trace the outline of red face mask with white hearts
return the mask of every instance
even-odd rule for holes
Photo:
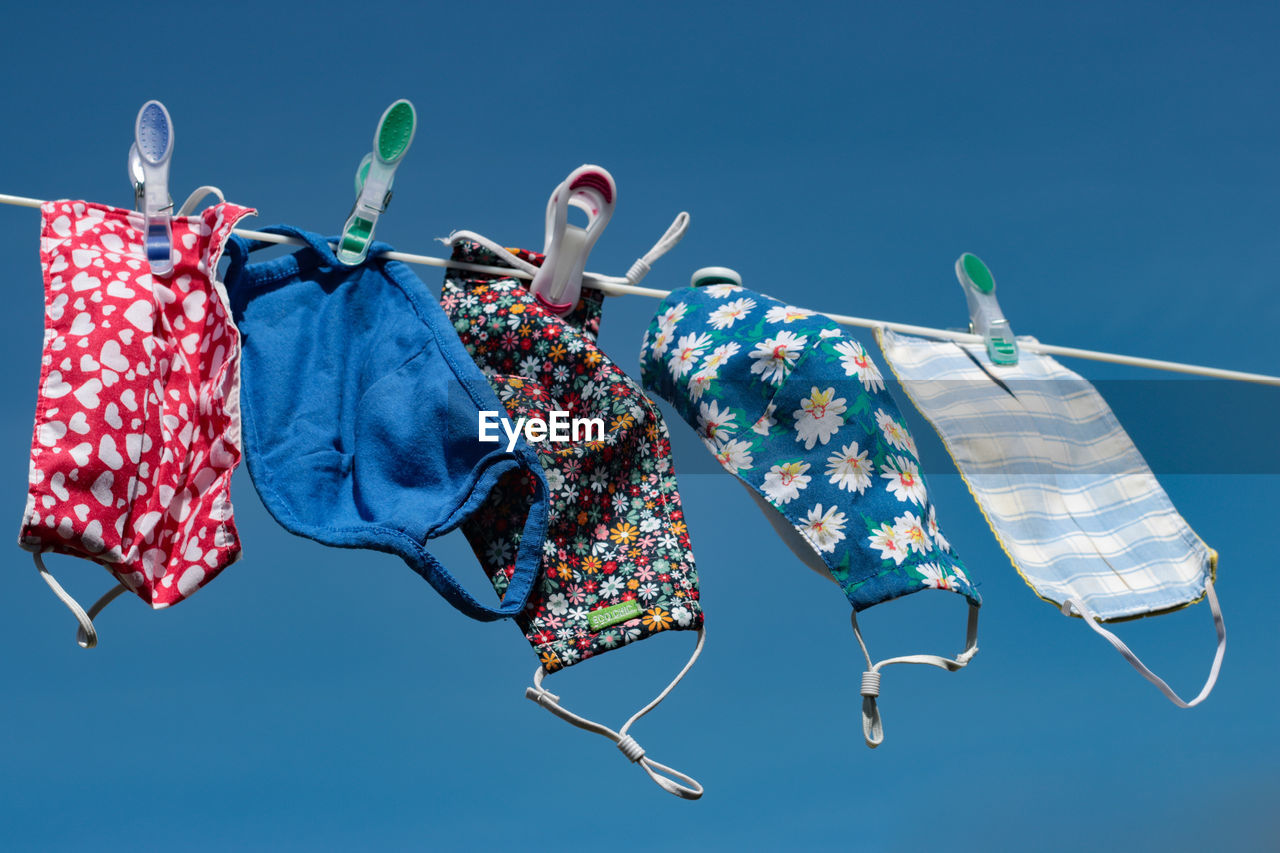
[[[145,259],[143,214],[81,201],[56,201],[43,204],[41,254],[45,294],[45,335],[31,456],[28,499],[20,536],[20,547],[33,552],[43,576],[81,621],[80,645],[93,646],[92,614],[126,587],[157,610],[183,600],[238,558],[240,550],[229,494],[232,473],[241,458],[238,395],[240,342],[221,283],[214,280],[218,261],[235,222],[254,211],[227,202],[211,206],[199,215],[172,217],[173,269],[169,275],[153,276]],[[50,551],[87,558],[105,566],[121,584],[87,615],[45,570],[40,554]]]

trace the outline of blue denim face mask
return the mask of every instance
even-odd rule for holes
[[[374,257],[390,247],[375,243],[363,264],[344,267],[323,237],[281,225],[266,231],[302,238],[309,246],[283,258],[246,266],[247,254],[268,244],[232,237],[227,252],[231,262],[225,279],[243,342],[241,408],[245,456],[252,479],[270,513],[289,531],[331,546],[368,548],[398,554],[463,614],[486,622],[522,611],[540,566],[547,513],[546,480],[535,452],[522,441],[507,452],[505,445],[478,442],[478,413],[504,409],[423,283],[404,264]],[[498,609],[481,604],[425,549],[426,541],[454,529],[480,507],[501,476],[522,470],[532,494],[508,591]]]

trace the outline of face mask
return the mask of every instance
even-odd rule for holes
[[[174,269],[164,277],[150,273],[143,244],[146,228],[143,214],[81,201],[55,201],[42,205],[42,261],[45,291],[45,332],[26,510],[19,539],[50,586],[77,616],[81,646],[97,645],[92,618],[123,590],[130,589],[157,610],[185,599],[240,556],[229,491],[232,473],[241,458],[237,401],[239,341],[221,284],[212,278],[231,228],[252,210],[223,202],[196,216],[171,216]],[[50,551],[83,557],[104,565],[121,583],[86,613],[46,570],[40,554]]]
[[[536,455],[522,441],[509,450],[476,441],[478,412],[499,408],[498,401],[421,281],[403,264],[373,257],[390,247],[376,243],[363,263],[345,267],[322,237],[285,226],[267,230],[303,239],[309,247],[277,260],[245,266],[247,252],[265,245],[232,238],[227,282],[236,321],[244,335],[244,385],[241,396],[246,454],[251,476],[268,510],[289,531],[331,546],[368,548],[398,554],[458,610],[481,621],[518,614],[532,586],[542,551],[546,516],[545,482]],[[497,609],[480,603],[427,551],[424,543],[455,528],[473,514],[505,474],[510,474],[524,487],[518,513],[524,521],[506,600]]]
[[[881,668],[891,663],[921,663],[957,671],[976,653],[976,624],[980,597],[938,526],[911,436],[878,371],[861,346],[827,318],[740,287],[726,275],[695,276],[695,283],[719,282],[675,291],[662,303],[640,350],[644,387],[668,400],[697,432],[720,463],[746,485],[786,543],[806,565],[838,583],[854,607],[854,629],[869,666],[862,681],[864,735],[869,746],[879,745],[883,736],[877,705]],[[893,658],[873,664],[856,624],[857,611],[928,588],[961,593],[970,603],[966,650],[954,660],[926,654]]]
[[[936,428],[998,539],[1017,570],[1038,595],[1070,615],[1079,615],[1175,704],[1190,708],[1206,698],[1216,681],[1225,648],[1225,629],[1213,585],[1217,556],[1187,525],[1106,403],[1090,383],[1049,357],[1020,346],[1016,364],[994,364],[983,346],[925,340],[884,331],[878,334],[885,356],[918,409]],[[1208,679],[1197,697],[1186,703],[1140,661],[1119,638],[1099,624],[1170,611],[1199,601],[1207,596],[1220,640]],[[1035,344],[1033,338],[1018,338],[1024,344]]]
[[[551,419],[558,410],[580,420],[599,419],[598,433],[535,443],[546,472],[552,502],[539,582],[517,622],[542,662],[526,695],[570,723],[608,737],[665,790],[695,800],[703,790],[695,780],[650,759],[628,733],[631,724],[655,707],[690,669],[703,644],[703,619],[695,567],[672,466],[667,431],[655,406],[596,345],[602,298],[599,291],[583,288],[580,302],[562,318],[548,311],[516,278],[496,278],[451,271],[443,286],[441,302],[467,348],[497,390],[507,419]],[[571,713],[541,684],[546,674],[658,634],[680,630],[699,631],[694,656],[662,694],[615,731]],[[507,519],[525,495],[520,484],[511,483],[463,528],[499,594],[505,593],[516,536]],[[535,269],[542,257],[525,252],[487,251],[475,242],[455,242],[454,260],[491,266],[518,263]]]

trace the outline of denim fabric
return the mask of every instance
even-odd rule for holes
[[[389,246],[375,243],[367,260],[354,268],[341,265],[325,239],[284,225],[265,230],[300,237],[310,246],[283,258],[246,266],[247,253],[266,244],[232,238],[226,284],[243,341],[241,405],[247,466],[261,497],[273,516],[291,532],[331,546],[371,548],[399,555],[457,609],[476,620],[493,620],[521,612],[540,565],[547,515],[546,483],[537,455],[522,441],[509,453],[504,445],[478,442],[479,411],[505,411],[423,283],[403,264],[374,257]],[[497,609],[480,603],[424,548],[427,541],[453,529],[474,513],[505,473],[519,471],[529,483],[529,501],[510,589]]]

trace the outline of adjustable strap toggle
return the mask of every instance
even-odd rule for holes
[[[526,688],[526,697],[572,725],[610,739],[630,762],[641,767],[654,782],[669,793],[685,799],[695,800],[701,797],[704,789],[699,782],[686,774],[648,758],[646,752],[627,731],[633,724],[656,707],[683,678],[700,655],[705,641],[705,628],[699,628],[696,648],[683,668],[657,697],[638,711],[617,731],[573,713],[559,704],[560,698],[541,685],[547,673],[541,665],[535,673],[533,686]]]
[[[893,664],[919,664],[933,666],[954,672],[966,666],[978,650],[977,642],[978,606],[970,604],[966,633],[966,648],[953,659],[929,654],[910,655],[887,659],[873,664],[869,652],[860,632],[855,611],[850,615],[853,630],[866,659],[868,669],[862,673],[860,694],[863,698],[862,711],[864,739],[868,747],[874,749],[883,742],[883,727],[877,700],[881,692],[881,668]]]

